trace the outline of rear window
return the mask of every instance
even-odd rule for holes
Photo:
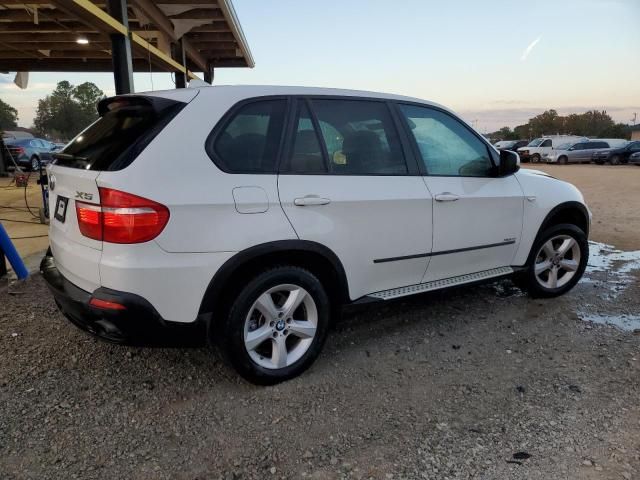
[[[99,106],[100,118],[75,137],[61,152],[54,154],[56,165],[98,171],[115,171],[123,169],[132,163],[135,159],[151,141],[186,104],[181,102],[161,98],[141,97],[116,97],[102,102]]]

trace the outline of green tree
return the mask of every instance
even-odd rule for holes
[[[98,117],[96,106],[99,99],[104,97],[104,93],[93,83],[87,82],[75,87],[69,81],[60,81],[54,91],[43,99],[39,100],[33,127],[42,135],[68,140],[74,136]]]
[[[0,130],[12,128],[17,126],[18,117],[18,113],[16,109],[10,105],[0,99]]]
[[[531,135],[537,137],[544,135],[547,135],[559,133],[563,130],[563,120],[554,109],[550,109],[539,115],[529,120],[528,124],[530,129]]]

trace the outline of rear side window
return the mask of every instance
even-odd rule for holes
[[[357,100],[313,99],[312,106],[320,128],[320,136],[328,155],[328,173],[334,175],[406,175],[408,171],[400,141],[388,107],[384,102]]]
[[[301,101],[296,124],[297,126],[295,136],[293,140],[293,146],[289,165],[284,165],[281,171],[292,173],[309,174],[326,173],[327,171],[321,146],[318,136],[314,128],[310,113],[307,104]]]
[[[100,118],[75,137],[60,153],[54,153],[55,164],[67,167],[101,171],[114,171],[123,169],[132,163],[139,154],[176,114],[184,107],[185,103],[160,98],[140,97],[115,97],[99,104]]]
[[[206,150],[219,168],[226,172],[233,173],[277,173],[277,157],[281,138],[286,107],[286,101],[278,99],[252,102],[240,107],[207,142]]]

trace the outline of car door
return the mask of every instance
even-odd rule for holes
[[[640,152],[640,142],[632,142],[627,146],[623,152],[624,161],[627,162],[634,153]]]
[[[423,179],[433,197],[433,246],[430,263],[423,281],[430,281],[510,266],[520,242],[523,217],[523,193],[516,176],[496,177],[492,152],[486,142],[467,126],[449,113],[436,108],[412,104],[398,104],[399,111],[414,142],[414,147],[424,174]]]
[[[339,98],[316,97],[310,99],[296,98],[288,151],[281,161],[278,180],[279,195],[283,209],[300,239],[317,242],[331,249],[341,261],[346,273],[352,300],[373,292],[420,283],[426,269],[432,242],[432,199],[420,175],[414,158],[401,138],[397,123],[386,101],[351,97]]]
[[[568,163],[577,163],[581,162],[581,158],[585,155],[584,148],[584,143],[577,143],[568,148],[566,153],[568,161]]]

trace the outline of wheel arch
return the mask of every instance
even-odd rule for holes
[[[534,254],[533,249],[540,236],[544,231],[553,226],[563,224],[571,224],[576,226],[582,230],[588,238],[589,235],[590,223],[589,213],[585,205],[577,201],[570,201],[559,204],[551,209],[542,222],[538,230],[527,259],[527,265],[531,262]]]
[[[304,268],[315,274],[323,284],[335,307],[349,301],[348,283],[345,271],[341,261],[331,249],[319,243],[305,240],[282,240],[257,245],[237,253],[223,264],[214,275],[207,288],[200,306],[199,312],[201,316],[211,314],[215,317],[217,313],[224,311],[229,307],[234,294],[248,278],[264,270],[277,265],[292,265]]]

